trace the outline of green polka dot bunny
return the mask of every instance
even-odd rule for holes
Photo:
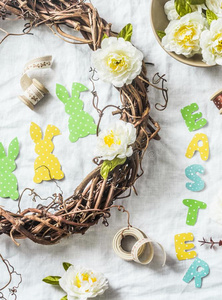
[[[3,146],[1,142],[0,145],[0,197],[4,198],[8,198],[9,197],[14,200],[17,200],[19,196],[18,189],[17,179],[15,175],[12,173],[16,168],[15,160],[17,157],[19,153],[19,143],[17,138],[14,138],[11,142],[8,149],[8,155],[7,157]]]
[[[70,134],[69,138],[71,142],[76,142],[80,138],[86,137],[90,134],[96,134],[97,127],[92,117],[88,113],[83,110],[83,105],[84,105],[83,101],[79,97],[80,93],[89,90],[85,86],[80,83],[74,82],[72,88],[72,96],[70,97],[68,92],[65,87],[59,84],[56,85],[56,93],[59,100],[65,104],[65,109],[66,113],[70,115],[68,126],[69,128]]]

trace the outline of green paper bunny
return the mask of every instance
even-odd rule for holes
[[[19,196],[18,189],[17,180],[16,176],[12,173],[16,168],[15,160],[17,157],[19,153],[19,143],[17,138],[14,138],[11,142],[8,149],[8,157],[7,157],[3,146],[1,142],[0,145],[0,197],[6,198],[9,197],[14,200],[17,200]]]
[[[89,90],[85,86],[80,83],[74,82],[72,86],[72,96],[70,97],[69,93],[65,87],[59,84],[56,85],[56,93],[59,100],[65,104],[65,109],[66,113],[70,115],[68,125],[70,133],[69,138],[71,142],[76,142],[80,138],[86,137],[90,134],[96,134],[97,126],[94,121],[92,117],[88,113],[83,110],[83,105],[84,105],[83,101],[79,97],[81,92]]]

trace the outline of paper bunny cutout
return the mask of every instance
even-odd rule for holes
[[[52,140],[54,136],[61,134],[59,129],[53,125],[48,125],[45,132],[44,138],[42,140],[42,132],[40,127],[36,124],[32,122],[30,128],[30,135],[32,139],[36,145],[35,148],[35,152],[39,155],[36,159],[34,164],[35,174],[34,179],[33,179],[35,183],[41,183],[44,179],[45,181],[55,179],[59,180],[64,177],[64,173],[62,172],[60,164],[58,159],[52,154],[54,147]]]
[[[17,157],[19,153],[19,143],[17,138],[14,138],[11,142],[8,148],[8,155],[7,157],[3,146],[1,142],[0,145],[0,197],[6,198],[9,197],[14,200],[17,200],[19,196],[18,189],[17,179],[15,175],[12,173],[16,168],[15,160]]]
[[[65,109],[66,113],[70,115],[68,126],[69,128],[70,134],[69,138],[71,142],[76,142],[80,138],[86,137],[90,134],[96,134],[97,126],[92,117],[88,113],[83,110],[83,105],[84,105],[83,101],[79,97],[81,92],[89,90],[85,86],[80,83],[74,82],[72,86],[72,96],[70,97],[67,89],[63,86],[59,84],[56,85],[56,93],[59,100],[65,104]]]

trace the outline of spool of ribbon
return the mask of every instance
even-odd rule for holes
[[[32,79],[26,74],[29,70],[50,68],[52,64],[52,56],[43,56],[45,57],[40,57],[32,60],[27,63],[26,64],[24,68],[23,74],[20,81],[20,84],[24,92],[24,95],[18,97],[24,103],[31,109],[33,110],[35,105],[46,95],[44,94],[48,94],[49,92],[42,83],[40,83],[36,78]]]
[[[113,248],[115,253],[121,258],[127,261],[134,261],[143,265],[147,265],[148,264],[153,260],[154,254],[154,250],[153,243],[154,243],[158,244],[161,249],[163,253],[163,262],[162,266],[164,266],[166,261],[166,253],[162,245],[152,240],[148,237],[140,230],[136,228],[132,227],[125,227],[127,228],[120,229],[116,234],[114,237],[113,242]],[[125,251],[122,247],[122,241],[126,236],[130,236],[134,237],[137,241],[132,248],[133,249],[129,252]],[[146,249],[146,245],[148,245],[149,249],[148,255],[142,260],[141,258],[144,253]]]
[[[214,94],[211,98],[211,99],[214,103],[217,108],[219,109],[221,115],[222,113],[222,90],[220,90]]]

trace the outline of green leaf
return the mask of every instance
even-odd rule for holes
[[[132,35],[133,31],[133,27],[131,23],[128,24],[122,29],[118,35],[118,38],[121,37],[125,39],[125,40],[130,42],[131,40]]]
[[[124,164],[126,160],[126,158],[121,159],[119,158],[115,158],[111,161],[107,160],[106,159],[103,163],[101,167],[100,173],[103,178],[106,179],[107,179],[109,172],[111,172],[116,166]]]
[[[192,5],[198,5],[205,4],[205,0],[188,0],[189,4]]]
[[[175,6],[176,10],[180,17],[182,17],[187,14],[190,13],[192,13],[192,9],[190,5],[187,1],[188,0],[175,0]]]
[[[58,276],[47,276],[49,277],[45,277],[42,281],[48,284],[55,285],[59,285],[59,279],[62,277]]]
[[[158,35],[160,39],[161,39],[167,34],[163,31],[157,30],[157,35]]]
[[[108,35],[106,34],[104,34],[102,38],[103,41],[105,38],[108,38]]]
[[[66,272],[70,266],[71,266],[73,265],[67,262],[63,262],[63,267],[65,270]]]
[[[216,14],[210,10],[208,9],[206,12],[206,17],[209,24],[210,25],[213,20],[217,20],[218,18]]]
[[[67,295],[66,295],[59,300],[67,300],[67,298],[68,300]]]

